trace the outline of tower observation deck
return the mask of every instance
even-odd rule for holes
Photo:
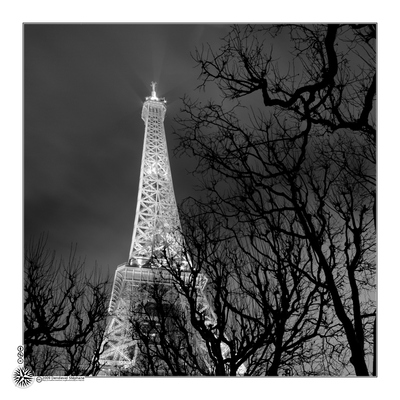
[[[134,337],[132,330],[132,313],[139,309],[134,305],[146,303],[148,295],[144,289],[152,285],[161,285],[167,288],[174,288],[174,279],[170,272],[160,263],[161,255],[178,261],[180,274],[183,280],[189,283],[191,279],[190,262],[184,256],[178,211],[174,192],[164,127],[164,121],[166,110],[166,99],[157,97],[155,88],[156,84],[152,83],[152,93],[144,102],[141,115],[145,125],[145,129],[138,195],[132,238],[128,261],[118,266],[115,273],[109,308],[110,319],[107,327],[100,360],[103,366],[101,375],[116,375],[124,368],[140,375],[142,373],[136,369],[140,352],[140,340]],[[213,315],[203,291],[206,284],[206,277],[198,275],[195,283],[199,305],[202,309],[207,310],[211,320]]]

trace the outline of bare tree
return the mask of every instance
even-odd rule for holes
[[[182,261],[169,257],[166,251],[152,260],[172,277],[173,286],[152,285],[141,289],[131,313],[133,339],[140,343],[140,355],[137,359],[136,368],[144,375],[156,375],[160,373],[170,375],[275,375],[287,373],[300,374],[299,364],[306,368],[316,357],[312,350],[311,342],[318,339],[323,318],[323,308],[327,303],[327,292],[320,285],[310,286],[303,273],[311,269],[311,261],[305,257],[299,241],[291,243],[278,243],[280,237],[268,247],[256,239],[251,243],[240,243],[224,230],[223,225],[210,218],[208,213],[202,214],[200,209],[191,207],[181,213],[185,240],[183,247],[187,266],[182,269]],[[205,291],[201,293],[198,284],[206,276],[208,281]],[[285,247],[287,258],[275,256],[281,251],[281,247]]]
[[[313,260],[306,258],[307,252],[302,243],[295,238],[275,235],[269,238],[264,236],[265,232],[260,225],[247,223],[237,226],[237,221],[227,216],[210,214],[208,203],[205,208],[201,206],[202,213],[196,219],[192,213],[184,214],[185,236],[194,268],[201,271],[209,278],[208,289],[210,304],[218,319],[214,327],[224,340],[229,352],[225,362],[230,362],[236,356],[237,364],[228,368],[235,374],[240,365],[246,365],[246,375],[277,375],[289,370],[294,374],[298,365],[307,363],[316,356],[309,349],[311,341],[317,339],[323,319],[323,308],[326,303],[327,293],[321,285],[309,286],[305,275],[311,269]],[[227,219],[231,220],[237,228],[228,230],[229,223]],[[315,274],[315,281],[320,282],[320,271]],[[213,232],[206,227],[213,224]],[[193,231],[199,231],[203,233],[194,235]],[[215,217],[219,222],[210,222]]]
[[[294,330],[313,341],[311,347],[299,351],[292,370],[296,373],[352,374],[350,363],[358,376],[376,372],[371,362],[374,358],[375,278],[375,135],[375,25],[284,25],[278,26],[234,26],[219,50],[203,49],[194,55],[201,69],[202,88],[216,83],[223,96],[221,103],[183,99],[183,109],[178,122],[182,127],[177,133],[180,139],[178,150],[197,157],[198,163],[194,172],[200,179],[208,200],[200,202],[202,210],[220,221],[233,239],[236,247],[252,261],[261,259],[263,271],[274,265],[274,282],[279,288],[274,291],[280,312],[291,311],[290,300],[299,307],[295,314],[314,310],[314,329],[291,321]],[[257,288],[257,273],[241,266],[239,282],[246,277],[252,285],[243,287]],[[284,366],[283,341],[275,343],[274,354]],[[267,311],[273,303],[274,296],[268,295],[262,309]],[[276,51],[284,61],[284,65],[273,58]],[[301,363],[301,353],[313,356]],[[259,300],[263,298],[259,292],[253,297]]]
[[[38,375],[96,375],[100,369],[99,358],[107,314],[107,302],[109,295],[109,278],[103,279],[95,272],[88,275],[85,271],[85,263],[76,257],[76,249],[72,250],[67,261],[57,259],[55,254],[46,249],[46,238],[43,234],[37,242],[30,242],[27,246],[25,253],[24,282],[24,323],[25,363]]]

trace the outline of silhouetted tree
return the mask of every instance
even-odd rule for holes
[[[279,368],[299,374],[340,374],[353,373],[365,376],[376,372],[371,365],[374,355],[375,282],[376,189],[375,178],[376,129],[375,122],[376,82],[375,61],[375,25],[333,25],[234,26],[219,49],[203,48],[193,55],[201,70],[202,88],[206,90],[215,84],[222,95],[221,102],[183,99],[183,109],[177,121],[181,127],[177,132],[180,142],[177,151],[195,157],[198,162],[194,172],[200,179],[205,199],[195,201],[202,212],[219,221],[224,232],[231,239],[231,276],[241,287],[241,291],[252,298],[266,315],[262,323],[269,330],[274,316],[273,349],[271,353],[271,363],[265,366],[265,373],[278,374]],[[214,295],[213,304],[217,310],[230,302],[225,294],[226,278],[207,269]],[[296,351],[291,333],[311,340],[302,342]],[[310,316],[296,323],[296,317],[312,312]],[[264,353],[260,358],[270,360]],[[240,343],[247,343],[243,336]]]
[[[187,213],[181,212],[185,240],[183,244],[186,262],[169,257],[167,250],[153,259],[155,266],[169,273],[171,285],[150,285],[140,289],[140,294],[133,302],[131,322],[133,337],[140,345],[139,355],[136,360],[135,370],[139,369],[141,374],[194,375],[281,375],[283,370],[298,371],[300,365],[310,364],[315,358],[312,348],[312,341],[317,339],[323,319],[323,308],[327,303],[325,290],[319,286],[310,286],[301,271],[310,271],[312,262],[303,256],[304,250],[296,243],[275,243],[268,247],[261,244],[247,243],[238,247],[236,239],[224,235],[223,225],[194,209],[187,208]],[[285,247],[287,258],[277,256],[280,246]],[[203,293],[198,289],[206,276],[208,282]],[[209,308],[204,301],[205,295]]]
[[[36,375],[96,375],[100,369],[99,358],[107,314],[107,307],[109,296],[108,278],[103,279],[95,272],[88,275],[85,271],[85,262],[76,257],[76,251],[72,249],[68,260],[57,259],[56,255],[48,250],[46,246],[46,238],[43,234],[37,242],[29,242],[25,251],[24,280],[24,327],[25,365],[31,368]]]

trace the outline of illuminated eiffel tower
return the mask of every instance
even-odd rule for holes
[[[142,300],[145,295],[142,288],[154,284],[169,286],[173,286],[173,276],[160,264],[158,256],[160,254],[172,259],[179,260],[180,275],[189,282],[191,278],[190,269],[190,262],[183,256],[182,237],[180,233],[180,225],[173,185],[163,122],[166,111],[166,99],[156,97],[155,83],[152,83],[151,97],[147,97],[142,109],[142,118],[145,124],[145,133],[137,204],[131,245],[128,262],[119,265],[116,270],[109,307],[110,321],[107,328],[100,361],[103,365],[100,375],[116,374],[123,369],[134,371],[138,356],[140,343],[132,337],[130,316],[132,312],[132,302]],[[214,317],[203,291],[207,279],[203,276],[198,276],[195,283],[197,294],[198,307],[203,310],[211,325]]]

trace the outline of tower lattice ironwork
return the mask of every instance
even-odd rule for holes
[[[173,286],[174,280],[170,272],[154,260],[159,254],[176,259],[180,259],[181,276],[189,282],[191,278],[189,261],[183,257],[183,241],[180,231],[180,225],[178,211],[174,192],[164,127],[164,119],[166,111],[166,102],[164,98],[157,98],[154,82],[152,88],[151,96],[146,98],[142,110],[142,118],[145,124],[145,132],[137,204],[131,245],[128,261],[118,266],[115,273],[109,308],[110,321],[107,328],[100,361],[103,365],[102,374],[110,374],[121,368],[135,369],[140,343],[132,338],[130,314],[132,310],[132,303],[144,296],[141,288],[150,284]],[[214,317],[203,291],[207,279],[201,275],[196,278],[196,283],[198,306],[206,311],[211,324]]]

